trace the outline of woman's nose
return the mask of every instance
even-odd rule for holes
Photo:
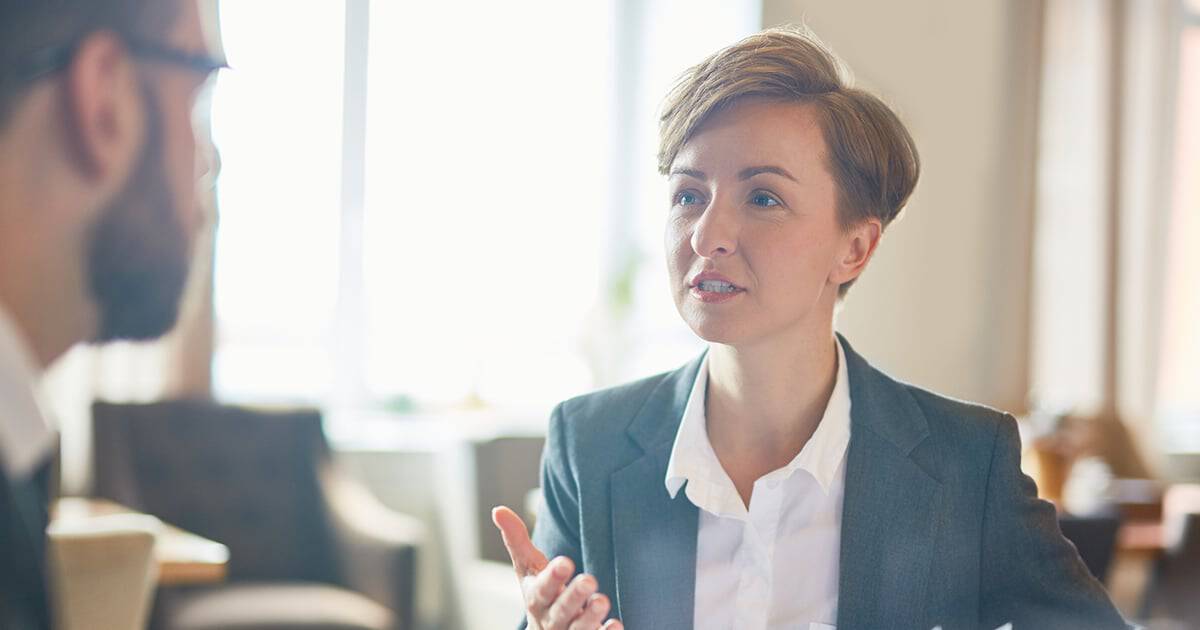
[[[736,251],[738,232],[740,227],[736,209],[715,199],[698,219],[693,231],[691,241],[692,248],[697,255],[704,258],[712,258],[731,255]]]

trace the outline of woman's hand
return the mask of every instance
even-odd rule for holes
[[[622,622],[615,620],[603,622],[610,609],[609,599],[596,591],[598,587],[595,577],[582,573],[571,580],[575,567],[570,558],[560,556],[548,561],[544,554],[533,545],[525,525],[518,515],[509,508],[501,506],[492,511],[493,522],[499,529],[517,575],[523,596],[529,630],[623,630]]]

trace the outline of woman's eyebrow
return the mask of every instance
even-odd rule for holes
[[[739,172],[739,180],[746,180],[760,174],[775,174],[786,178],[794,182],[799,183],[797,179],[786,170],[780,167],[769,165],[764,165],[746,168]]]
[[[668,175],[670,178],[679,175],[685,175],[700,180],[706,180],[707,178],[706,174],[699,170],[688,168],[675,168],[670,171]]]

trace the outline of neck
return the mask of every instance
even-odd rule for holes
[[[25,257],[15,261],[8,254],[9,250],[0,256],[0,306],[6,310],[31,351],[39,369],[45,369],[74,345],[90,337],[89,318],[93,306],[85,299],[72,299],[63,288],[75,284],[82,287],[82,282],[73,283],[69,273],[63,273],[61,262],[32,259]],[[7,250],[7,241],[12,239],[0,239],[0,250]]]
[[[716,450],[769,461],[771,466],[779,467],[792,460],[812,435],[822,418],[836,380],[837,355],[831,317],[822,326],[785,340],[773,339],[769,342],[745,346],[710,344],[706,411],[709,438]]]
[[[90,297],[83,259],[86,249],[86,226],[63,219],[81,213],[64,210],[75,205],[57,196],[63,193],[43,184],[44,179],[24,169],[5,152],[0,152],[0,213],[0,306],[6,310],[31,351],[40,369],[46,368],[75,344],[91,337],[97,319],[96,310]]]

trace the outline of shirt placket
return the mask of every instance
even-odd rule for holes
[[[760,479],[755,485],[748,515],[743,527],[743,539],[738,551],[740,572],[736,608],[737,628],[766,630],[770,614],[773,583],[772,575],[774,550],[777,533],[783,489],[779,479]]]

